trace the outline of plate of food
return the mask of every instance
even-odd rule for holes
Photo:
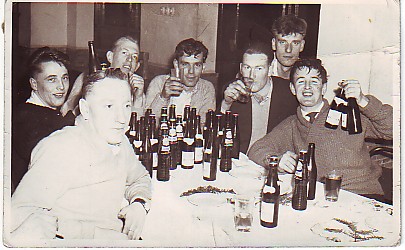
[[[196,206],[217,207],[222,205],[227,202],[228,198],[232,197],[236,193],[231,189],[222,189],[212,186],[201,186],[196,188],[188,190],[182,193],[179,197],[186,197],[187,201],[191,204]]]
[[[377,231],[371,228],[364,223],[348,220],[338,218],[334,218],[329,221],[318,223],[311,227],[311,231],[316,234],[324,238],[329,241],[338,242],[359,242],[371,240],[381,240],[385,238]]]

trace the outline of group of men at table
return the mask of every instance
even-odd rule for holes
[[[254,80],[251,87],[252,99],[246,103],[237,102],[239,96],[246,93],[243,81],[235,80],[227,84],[222,102],[216,107],[215,89],[212,83],[201,78],[208,51],[202,43],[191,38],[182,41],[176,46],[173,64],[179,75],[159,75],[152,80],[145,94],[143,78],[135,73],[139,66],[139,42],[130,37],[120,37],[106,55],[111,67],[89,75],[81,74],[74,83],[69,94],[68,57],[63,53],[47,47],[41,48],[32,54],[29,66],[31,95],[27,101],[16,108],[13,115],[12,148],[12,182],[15,188],[12,197],[11,239],[51,239],[57,237],[68,239],[82,238],[117,239],[138,239],[151,204],[151,179],[142,164],[137,160],[125,133],[128,128],[131,111],[137,111],[141,116],[146,108],[151,108],[159,118],[161,107],[176,104],[176,113],[181,115],[184,105],[194,106],[202,117],[210,109],[223,112],[229,110],[240,114],[241,151],[248,154],[249,158],[262,166],[266,166],[268,155],[279,155],[279,172],[293,173],[297,162],[297,153],[311,142],[316,143],[318,172],[320,178],[331,168],[339,169],[344,176],[341,188],[363,195],[382,195],[383,191],[378,180],[382,170],[372,165],[364,138],[378,138],[392,140],[392,107],[382,103],[372,95],[364,95],[357,80],[341,81],[340,87],[344,89],[346,97],[355,97],[360,108],[363,130],[362,134],[350,135],[340,128],[332,130],[324,126],[329,109],[329,102],[323,98],[327,87],[327,72],[319,59],[300,59],[299,54],[304,49],[307,24],[304,20],[293,15],[287,15],[277,19],[271,28],[274,36],[271,43],[253,43],[243,54],[239,74]],[[314,118],[308,117],[315,111]]]

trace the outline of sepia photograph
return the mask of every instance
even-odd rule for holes
[[[401,105],[400,1],[396,0],[220,1],[67,1],[8,0],[3,5],[4,58],[3,93],[3,186],[2,245],[9,248],[32,247],[62,248],[81,247],[202,248],[345,247],[397,247],[401,245],[401,195],[400,142]]]

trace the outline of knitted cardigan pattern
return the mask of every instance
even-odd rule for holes
[[[363,108],[360,107],[363,132],[360,134],[350,135],[339,127],[335,130],[327,128],[324,125],[329,109],[329,103],[324,98],[324,105],[315,120],[312,124],[303,117],[299,106],[297,109],[297,113],[287,118],[268,134],[254,144],[248,153],[249,158],[260,165],[265,166],[268,164],[266,158],[271,155],[276,155],[280,156],[287,151],[291,151],[298,154],[300,150],[306,150],[309,143],[315,143],[316,147],[316,162],[318,170],[318,181],[321,181],[329,170],[335,169],[343,174],[342,188],[349,191],[359,194],[384,194],[378,179],[382,170],[372,165],[368,150],[365,142],[365,138],[375,138],[392,140],[393,123],[392,106],[383,104],[376,98],[368,95],[369,101],[368,105]]]

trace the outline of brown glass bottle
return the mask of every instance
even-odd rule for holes
[[[97,70],[101,70],[101,66],[96,53],[95,50],[94,45],[94,41],[88,41],[89,55],[88,71],[88,75],[89,74],[95,73]]]
[[[238,117],[239,116],[236,112],[234,115],[233,113],[233,119],[232,123],[233,127],[232,131],[233,135],[233,141],[232,154],[232,158],[237,159],[239,159],[240,149],[240,135]]]
[[[315,144],[313,143],[309,143],[308,148],[308,158],[307,156],[308,162],[308,176],[309,174],[308,183],[309,181],[308,188],[308,200],[314,200],[315,198],[316,192],[317,172],[317,168],[315,158]]]
[[[187,169],[192,169],[194,166],[194,138],[191,133],[193,133],[192,132],[191,128],[192,124],[189,120],[188,122],[187,120],[185,128],[185,132],[183,140],[183,144],[182,161],[182,168]]]
[[[167,128],[165,128],[161,130],[162,134],[159,142],[159,146],[157,176],[157,180],[162,181],[168,181],[170,178],[170,146],[169,137],[168,133],[169,133]]]
[[[205,141],[204,150],[203,175],[203,179],[207,181],[212,181],[216,180],[217,168],[217,157],[215,153],[216,151],[214,148],[216,135],[215,126],[211,126],[209,130],[207,130],[207,137]],[[214,121],[209,122],[212,124]]]
[[[181,115],[177,115],[176,124],[176,130],[177,144],[177,148],[175,153],[176,157],[175,156],[176,160],[177,166],[180,166],[181,165],[182,155],[183,146],[184,130],[182,121],[182,117]]]
[[[145,126],[145,138],[143,152],[142,163],[146,169],[149,173],[149,174],[152,179],[153,169],[153,155],[152,148],[150,140],[151,136],[151,132],[149,128],[149,126]]]
[[[223,172],[229,172],[232,168],[232,156],[233,140],[233,136],[231,124],[231,119],[232,114],[231,111],[226,111],[225,120],[224,138],[221,150],[222,150],[221,156],[220,167],[220,171]]]
[[[203,161],[203,153],[204,149],[203,140],[203,136],[201,126],[201,119],[200,115],[197,115],[196,118],[196,131],[195,138],[194,157],[194,163],[197,164],[201,164]]]
[[[155,114],[150,114],[149,117],[150,122],[151,136],[150,140],[152,148],[152,153],[153,163],[152,165],[155,170],[157,169],[158,159],[158,151],[159,147],[158,142],[158,131],[156,128],[156,118]]]
[[[178,144],[176,128],[176,120],[175,118],[171,118],[169,122],[170,125],[169,130],[169,135],[170,153],[170,170],[173,170],[177,168],[177,156]]]
[[[303,150],[300,153],[300,154],[297,166],[295,171],[294,178],[294,185],[292,199],[292,208],[296,210],[305,210],[307,207],[307,193],[308,195],[307,188],[307,179],[308,175],[307,162],[306,163],[307,155],[306,157],[307,151]]]
[[[133,111],[134,112],[131,112],[130,124],[129,122],[130,127],[126,134],[132,146],[136,135],[137,119],[137,113]]]
[[[143,142],[142,138],[142,134],[144,130],[144,117],[141,117],[139,121],[138,119],[137,126],[136,135],[133,142],[135,153],[140,161],[142,158],[142,154],[141,153],[143,148],[142,146]]]
[[[278,182],[278,164],[276,160],[275,162],[271,162],[269,166],[269,170],[266,182],[263,188],[261,201],[260,206],[260,223],[263,227],[272,228],[276,227],[278,224],[279,205],[280,195],[280,186]]]
[[[336,94],[330,106],[325,123],[325,127],[332,129],[337,129],[340,123],[341,117],[341,113],[338,107],[339,104],[344,103],[344,98],[343,89],[339,88],[336,92]]]

